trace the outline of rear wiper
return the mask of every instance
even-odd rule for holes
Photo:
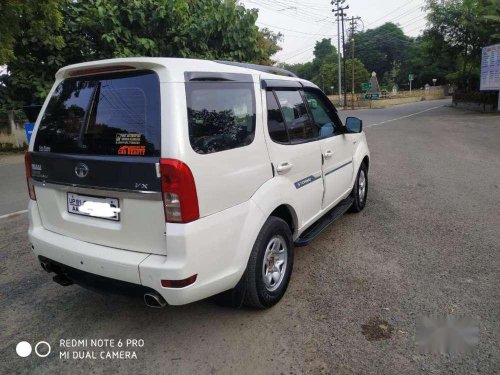
[[[88,129],[92,116],[96,114],[98,103],[99,95],[100,97],[101,82],[98,82],[92,93],[91,99],[88,106],[84,117],[82,121],[82,125],[80,129],[77,146],[80,148],[84,148],[83,139]]]

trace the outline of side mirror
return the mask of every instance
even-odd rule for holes
[[[354,117],[347,117],[345,125],[348,133],[361,133],[362,131],[362,122],[363,121],[358,118]]]

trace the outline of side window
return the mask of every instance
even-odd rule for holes
[[[219,152],[249,145],[254,140],[256,118],[254,89],[252,83],[234,82],[186,82],[186,95],[190,142],[192,147],[197,153],[204,154]]]
[[[297,90],[277,90],[275,92],[278,99],[287,128],[291,143],[298,143],[312,140],[319,137],[319,128],[313,125],[302,97],[301,93]]]
[[[310,91],[305,91],[304,95],[307,101],[312,117],[314,123],[319,130],[319,134],[320,138],[328,137],[333,135],[341,130],[341,126],[338,121],[336,121],[337,116],[336,116],[325,102],[325,100],[329,100],[324,98],[318,93]]]
[[[267,91],[267,106],[268,128],[271,139],[276,142],[283,143],[288,143],[289,141],[288,135],[284,120],[279,106],[273,91]]]

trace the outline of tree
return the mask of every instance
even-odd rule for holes
[[[447,75],[448,79],[459,86],[470,90],[477,89],[479,85],[479,73],[481,53],[481,48],[499,40],[498,31],[500,24],[498,17],[499,12],[496,0],[449,0],[445,2],[434,0],[427,0],[427,5],[429,25],[428,33],[430,48],[443,51],[443,55],[455,64],[454,72]]]
[[[270,55],[279,50],[278,42],[282,36],[265,29],[261,31],[255,24],[258,14],[256,10],[249,10],[232,0],[148,0],[134,1],[112,0],[50,0],[56,2],[63,21],[58,28],[56,23],[52,29],[54,38],[62,43],[47,43],[43,33],[38,34],[38,28],[31,27],[33,18],[22,18],[13,48],[13,58],[8,64],[8,73],[0,77],[0,106],[9,108],[43,100],[47,94],[56,71],[62,66],[74,63],[114,57],[143,56],[186,57],[261,63],[271,63]]]
[[[327,64],[336,64],[337,62],[338,56],[336,48],[332,44],[330,38],[323,38],[321,41],[317,41],[315,45],[314,52],[314,57],[311,68],[312,70],[312,74],[316,76],[321,68],[322,65]]]
[[[440,44],[440,48],[436,48],[437,41],[432,41],[433,37],[429,31],[425,31],[422,36],[418,37],[412,44],[408,50],[406,56],[397,73],[395,80],[401,88],[409,86],[408,77],[410,73],[414,75],[413,87],[423,87],[427,84],[431,85],[434,78],[438,80],[438,84],[445,84],[449,83],[447,77],[451,74],[456,71],[456,60],[449,56],[446,45]]]
[[[62,22],[62,18],[60,10],[58,6],[58,0],[0,0],[0,12],[1,16],[0,29],[0,66],[8,63],[15,57],[14,52],[14,46],[22,34],[23,28],[30,27],[30,37],[36,37],[45,44],[49,45],[62,46],[63,41],[60,35],[53,33],[60,28]],[[29,19],[29,24],[25,21]],[[21,39],[21,43],[26,42]]]
[[[324,38],[320,41],[316,41],[313,54],[314,54],[314,59],[310,62],[295,64],[279,64],[280,67],[291,71],[300,77],[304,79],[313,81],[321,87],[321,76],[327,73],[324,72],[320,74],[323,65],[328,64],[332,64],[336,65],[338,57],[336,48],[331,43],[331,39]],[[327,82],[333,82],[331,79]]]
[[[364,65],[369,72],[375,71],[380,79],[392,80],[394,74],[399,68],[404,58],[412,43],[412,39],[406,36],[399,25],[389,22],[379,27],[355,34],[355,55]],[[352,52],[352,43],[348,42],[346,50],[348,57]]]
[[[362,83],[368,82],[370,78],[370,74],[360,59],[350,59],[346,61],[346,67],[347,73],[346,77],[347,91],[348,93],[352,91],[352,66],[354,60],[354,65],[355,73],[354,78],[355,88],[355,92],[362,92]]]

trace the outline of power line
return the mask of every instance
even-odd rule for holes
[[[300,34],[315,36],[319,36],[330,37],[337,36],[335,35],[327,34],[313,33],[303,32],[285,28],[276,26],[268,24],[258,21],[255,23],[269,27],[272,27],[276,29],[281,30],[292,32]]]
[[[389,15],[394,13],[402,8],[406,7],[408,5],[415,0],[410,0],[406,2],[406,3],[390,12],[385,14],[385,15],[379,18],[374,21],[369,22],[368,20],[367,23],[369,24],[373,24],[382,19],[383,19]]]

